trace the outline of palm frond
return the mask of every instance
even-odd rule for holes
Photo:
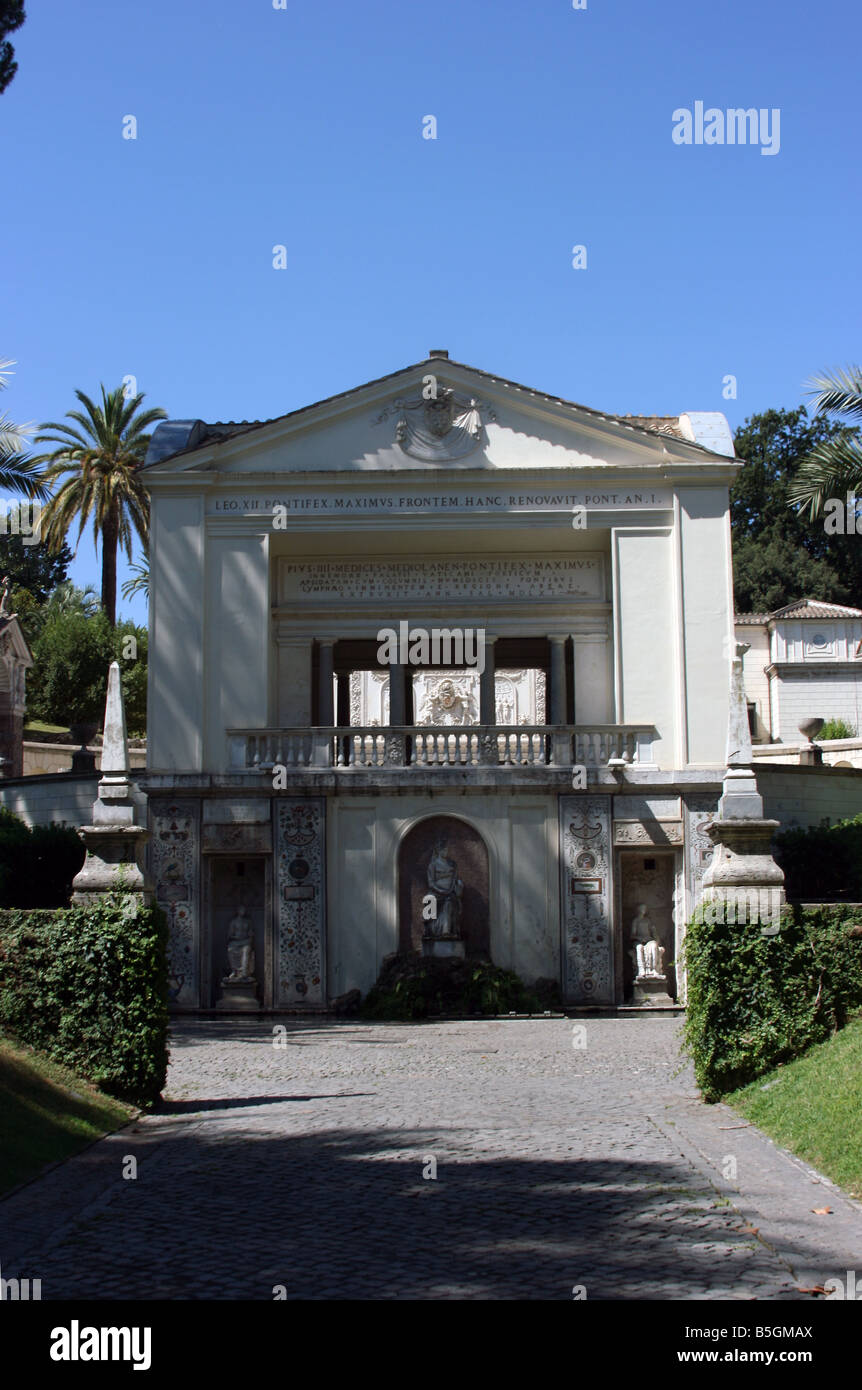
[[[862,490],[862,440],[852,436],[839,436],[817,445],[801,463],[788,492],[788,502],[799,509],[801,516],[807,512],[812,521],[822,513],[824,503],[829,498],[849,491]]]
[[[812,405],[815,412],[831,412],[850,416],[854,418],[862,418],[862,368],[853,366],[846,370],[838,369],[811,377],[808,383],[813,397]]]

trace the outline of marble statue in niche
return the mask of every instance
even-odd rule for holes
[[[442,835],[435,843],[426,874],[426,881],[429,892],[423,900],[423,916],[431,909],[424,922],[423,941],[423,954],[435,956],[448,956],[463,957],[466,951],[461,936],[461,904],[465,885],[458,874],[457,862],[448,856],[448,840]]]
[[[255,982],[255,958],[253,928],[244,905],[240,903],[236,915],[229,925],[227,937],[227,953],[230,973],[224,977],[223,983],[243,983],[247,984]]]
[[[644,903],[640,903],[636,915],[631,924],[632,955],[635,966],[636,978],[649,978],[656,979],[663,978],[663,963],[665,951],[658,941],[655,928]]]

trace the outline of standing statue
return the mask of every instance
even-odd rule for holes
[[[648,914],[646,905],[642,903],[638,905],[637,914],[631,924],[632,957],[636,970],[636,978],[646,978],[657,979],[664,978],[663,969],[663,960],[666,951],[660,944],[657,938],[655,928]]]
[[[244,905],[240,904],[236,915],[229,924],[227,940],[227,954],[231,972],[224,978],[223,983],[231,982],[255,982],[255,961],[253,928]]]
[[[436,897],[437,915],[429,924],[431,930],[430,934],[436,937],[460,937],[461,898],[463,893],[464,885],[458,874],[456,861],[447,857],[448,842],[444,836],[437,840],[427,871],[427,885]]]

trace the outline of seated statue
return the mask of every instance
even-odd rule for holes
[[[244,905],[240,904],[236,915],[229,924],[227,940],[227,954],[231,972],[224,978],[223,982],[253,982],[255,977],[255,961],[253,929]]]
[[[647,912],[646,904],[641,903],[631,925],[631,938],[633,945],[632,956],[638,978],[663,978],[663,962],[665,950],[658,941],[655,928]]]

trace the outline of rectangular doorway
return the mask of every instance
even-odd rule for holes
[[[679,855],[673,850],[645,848],[618,850],[617,949],[617,998],[624,1003],[631,1002],[635,969],[632,953],[631,928],[640,904],[644,904],[656,931],[656,938],[664,949],[664,970],[668,981],[667,990],[673,999],[678,999],[676,959],[676,905],[678,898]]]
[[[205,913],[208,941],[207,962],[209,969],[206,995],[210,1008],[216,1007],[221,991],[221,982],[230,970],[228,955],[228,934],[230,925],[242,905],[251,924],[254,947],[254,974],[257,984],[257,994],[261,1008],[271,1007],[272,951],[271,906],[268,856],[228,856],[219,854],[207,856],[209,871],[207,875]]]

